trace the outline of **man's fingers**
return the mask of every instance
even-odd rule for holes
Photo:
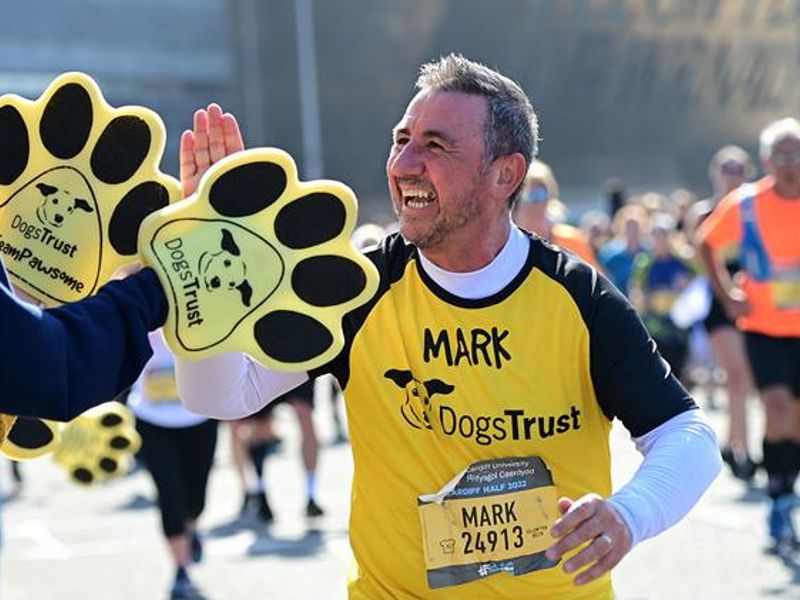
[[[182,172],[185,170],[187,174],[193,174],[196,168],[194,153],[194,148],[195,144],[194,135],[191,130],[185,130],[182,134],[180,140],[180,165]]]
[[[182,133],[180,141],[180,179],[184,192],[184,196],[190,195],[193,191],[191,183],[196,173],[197,169],[195,162],[194,149],[194,135],[192,131],[187,130]]]
[[[207,107],[208,121],[209,154],[211,163],[215,163],[226,156],[225,141],[224,139],[223,114],[219,104],[213,103]]]
[[[223,125],[225,145],[227,153],[230,154],[240,151],[244,149],[244,144],[240,128],[236,119],[233,114],[228,113],[223,114]]]
[[[197,167],[201,172],[205,171],[211,163],[209,152],[208,117],[208,113],[203,109],[199,109],[194,114],[194,146],[195,162]]]
[[[574,581],[576,585],[583,585],[591,582],[613,569],[620,561],[625,554],[614,551],[606,554],[598,561],[588,569],[577,576]]]
[[[589,519],[563,537],[555,544],[547,550],[547,557],[554,561],[572,550],[595,538],[602,533],[601,522],[599,519]]]
[[[569,508],[572,506],[573,502],[570,498],[566,497],[560,497],[557,505],[559,510],[562,515],[568,512]]]
[[[235,117],[229,113],[224,113],[218,104],[212,103],[205,109],[198,109],[193,116],[193,130],[184,132],[181,138],[180,151],[180,176],[185,197],[194,192],[199,178],[215,163],[229,155],[244,149],[241,132]]]
[[[571,504],[566,512],[561,518],[557,520],[551,530],[552,537],[562,537],[577,527],[583,522],[592,517],[596,509],[596,503],[594,499],[588,496]]]
[[[606,534],[594,536],[590,544],[581,551],[569,559],[563,566],[564,571],[569,572],[573,572],[590,564],[598,561],[612,550],[613,546],[613,540]],[[586,541],[585,539],[576,543],[575,547]]]

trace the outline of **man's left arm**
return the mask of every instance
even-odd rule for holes
[[[619,418],[633,436],[638,448],[644,455],[643,462],[631,481],[607,500],[593,493],[577,499],[562,498],[558,504],[564,516],[553,526],[553,536],[560,539],[547,551],[549,558],[556,559],[588,542],[588,546],[564,563],[566,572],[581,571],[574,581],[579,584],[588,583],[614,567],[638,542],[658,534],[681,519],[698,500],[720,471],[721,461],[715,435],[689,394],[671,373],[668,365],[657,352],[656,347],[634,310],[619,292],[602,277],[597,277],[590,292],[591,300],[582,309],[590,331],[592,377],[598,402],[609,419]],[[684,467],[692,464],[691,474]]]

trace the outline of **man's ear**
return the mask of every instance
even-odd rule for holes
[[[523,181],[527,171],[528,166],[524,156],[520,153],[514,153],[497,158],[492,166],[494,173],[493,183],[499,195],[507,199],[514,193]]]

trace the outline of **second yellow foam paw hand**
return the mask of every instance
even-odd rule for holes
[[[261,148],[237,153],[215,164],[201,179],[196,195],[151,215],[142,225],[140,247],[145,261],[155,268],[167,293],[169,309],[164,335],[173,352],[191,358],[200,358],[224,351],[243,351],[272,369],[306,371],[332,360],[344,347],[342,323],[345,314],[370,300],[378,288],[378,274],[373,264],[356,250],[350,240],[357,218],[357,201],[352,191],[342,183],[326,180],[300,182],[293,159],[282,150]]]
[[[116,402],[110,402],[91,409],[65,425],[61,433],[61,441],[53,454],[53,459],[69,476],[74,482],[88,485],[98,483],[127,472],[133,456],[141,446],[141,440],[135,429],[135,420],[129,409]]]

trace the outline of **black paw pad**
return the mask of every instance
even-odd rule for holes
[[[209,191],[208,196],[211,207],[222,216],[231,217],[243,217],[257,213],[271,206],[284,192],[286,185],[286,174],[279,164],[269,162],[254,162],[232,169],[221,176],[214,182]]]
[[[341,200],[332,194],[326,193],[315,193],[304,196],[285,206],[277,215],[275,221],[275,231],[279,241],[288,247],[294,249],[304,249],[312,247],[333,239],[340,235],[344,228],[346,220],[346,210]]]
[[[111,218],[108,229],[109,241],[112,246],[120,255],[131,256],[136,254],[138,249],[138,234],[142,221],[148,216],[154,212],[169,205],[170,200],[169,192],[161,183],[153,181],[147,181],[136,186],[125,195],[117,206]]]
[[[365,273],[359,265],[348,259],[340,256],[317,256],[305,259],[297,264],[292,274],[292,287],[300,298],[313,306],[326,307],[348,302],[363,292],[367,284],[367,279]]]
[[[143,120],[134,116],[115,117],[106,127],[98,140],[91,157],[91,163],[92,171],[98,179],[108,184],[119,184],[133,177],[136,172],[142,164],[150,149],[151,143],[151,134],[148,124]]]
[[[284,363],[300,363],[326,351],[333,341],[332,335],[324,325],[312,317],[300,313],[288,311],[275,311],[263,317],[256,322],[254,330],[254,336],[259,345],[265,353]]]
[[[55,438],[53,429],[40,419],[20,417],[16,421],[8,435],[8,440],[20,447],[29,450],[45,447],[53,442]]]
[[[21,114],[15,107],[7,105],[0,107],[0,185],[8,185],[14,182],[25,169],[28,162],[30,143],[26,126]]]
[[[60,427],[58,423],[36,418],[18,417],[13,423],[0,447],[0,453],[14,460],[26,460],[36,458],[52,451],[60,441]]]
[[[89,93],[81,84],[74,83],[62,86],[53,93],[46,105],[42,115],[39,130],[42,142],[47,151],[55,157],[64,160],[74,158],[85,146],[90,134],[93,122],[93,110],[92,101]]]

